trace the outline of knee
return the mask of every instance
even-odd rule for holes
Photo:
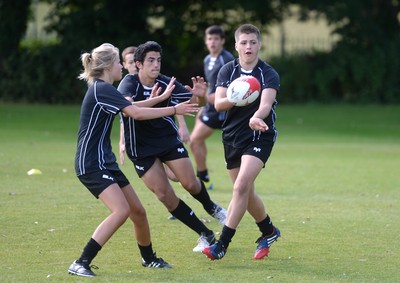
[[[192,153],[194,150],[195,152],[198,146],[198,142],[196,138],[197,137],[192,137],[191,135],[190,140],[190,146]]]
[[[148,223],[146,210],[142,207],[138,208],[135,208],[131,209],[130,218],[132,222],[136,225],[142,225]]]
[[[181,182],[182,186],[186,189],[185,190],[192,194],[196,194],[200,192],[201,188],[201,186],[200,182],[198,178],[193,178],[193,179]]]
[[[143,206],[139,206],[141,207],[135,207],[131,208],[130,215],[131,218],[135,217],[136,218],[143,219],[147,219],[147,215],[146,211]]]
[[[127,204],[119,207],[118,210],[115,211],[114,214],[117,215],[120,222],[123,223],[127,220],[130,215],[130,208],[128,204],[127,202]]]
[[[204,139],[201,136],[196,134],[197,133],[192,133],[192,135],[190,137],[190,146],[192,150],[192,151],[197,149],[198,146],[202,144],[203,141],[204,143]]]
[[[175,198],[176,196],[174,193],[172,188],[167,188],[165,189],[157,190],[157,191],[156,195],[159,200],[160,201],[166,206],[168,207],[171,200]]]
[[[247,183],[245,182],[240,181],[236,181],[234,185],[233,192],[238,195],[240,196],[244,196],[249,194],[249,191],[247,187]]]
[[[177,207],[179,203],[179,199],[175,194],[173,191],[171,194],[167,194],[159,197],[158,198],[164,205],[167,209],[169,211],[173,211]]]

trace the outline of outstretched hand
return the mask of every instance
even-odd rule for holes
[[[261,131],[263,132],[267,130],[268,130],[269,127],[267,125],[262,119],[256,117],[252,117],[249,122],[249,127],[253,130],[257,131]]]
[[[158,87],[158,82],[156,82],[153,87],[150,95],[150,98],[154,98],[159,96],[161,92],[162,88],[160,87]]]
[[[207,92],[207,84],[204,80],[204,78],[200,76],[196,76],[191,78],[193,84],[193,88],[187,85],[185,85],[185,88],[189,90],[194,95],[198,97],[205,97]]]
[[[192,113],[197,113],[199,110],[198,104],[190,104],[189,101],[185,101],[185,102],[180,103],[175,106],[174,105],[176,112],[175,114],[180,115],[184,115],[188,116],[195,117],[195,114]]]
[[[164,100],[170,97],[172,92],[175,87],[174,82],[175,84],[176,79],[175,77],[171,77],[171,79],[164,92],[160,95],[162,88],[160,87],[158,87],[158,82],[154,84],[152,91],[150,95],[150,98],[154,98],[158,96]]]

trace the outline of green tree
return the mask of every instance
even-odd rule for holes
[[[0,0],[0,74],[4,67],[3,64],[4,60],[10,56],[18,50],[19,43],[26,31],[29,12],[30,0],[22,0],[16,1],[4,0]]]
[[[21,99],[27,101],[55,103],[70,102],[79,102],[86,85],[76,79],[81,67],[78,56],[84,51],[88,51],[104,42],[112,43],[121,49],[129,45],[136,45],[148,40],[157,40],[163,47],[163,73],[177,76],[182,83],[190,83],[190,76],[202,74],[202,59],[206,52],[203,41],[204,29],[211,24],[222,24],[227,32],[227,45],[233,49],[233,38],[232,33],[238,24],[249,22],[262,26],[273,21],[279,20],[281,9],[277,0],[267,2],[259,0],[242,3],[227,0],[215,1],[184,1],[168,0],[164,1],[110,0],[36,0],[49,3],[51,8],[48,18],[49,24],[46,28],[48,32],[55,32],[59,38],[54,42],[37,42],[25,44],[14,58],[9,59],[7,70],[1,71],[0,88],[4,91],[1,98],[7,100]],[[18,24],[26,27],[26,18],[17,15],[21,10],[21,2],[0,0],[11,7],[0,11],[18,19]],[[20,41],[18,34],[10,32],[6,34],[13,34],[14,45]],[[23,32],[26,28],[19,28]],[[10,25],[10,20],[6,26]]]
[[[150,1],[120,0],[46,0],[54,5],[50,17],[51,23],[48,27],[48,31],[55,31],[60,39],[60,44],[70,49],[71,53],[96,46],[103,42],[110,42],[121,48],[130,45],[136,45],[148,40],[157,40],[165,50],[163,57],[164,66],[163,70],[167,72],[187,74],[187,70],[200,71],[202,64],[202,58],[205,53],[203,42],[204,30],[209,24],[222,24],[228,33],[227,46],[233,46],[233,38],[232,33],[237,26],[244,22],[252,22],[262,27],[274,21],[278,21],[281,17],[283,9],[280,8],[279,1],[254,1],[242,3],[228,0],[216,1],[204,1],[192,0],[184,1],[168,0],[164,1],[158,0]]]
[[[331,25],[335,27],[334,32],[342,37],[338,43],[342,44],[366,49],[386,42],[392,40],[397,40],[400,34],[400,25],[399,21],[400,7],[400,1],[396,0],[331,0],[327,1],[309,0],[288,0],[287,3],[292,3],[299,4],[301,8],[301,19],[308,19],[311,11],[325,15]]]
[[[398,54],[400,47],[400,29],[399,20],[400,2],[396,0],[331,0],[327,1],[307,0],[283,0],[286,4],[298,4],[301,8],[300,19],[306,20],[312,15],[325,15],[330,25],[335,28],[334,32],[341,37],[330,53],[315,53],[307,56],[298,55],[288,60],[277,60],[282,72],[282,84],[290,94],[287,101],[344,101],[362,103],[400,103],[400,82],[397,77],[400,70],[400,60]]]

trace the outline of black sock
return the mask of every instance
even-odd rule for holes
[[[186,203],[180,199],[180,201],[176,209],[170,212],[175,217],[198,234],[201,235],[201,233],[205,233],[207,235],[211,235],[209,234],[214,233],[206,227],[197,217],[190,207],[186,205]]]
[[[205,182],[209,182],[210,181],[208,173],[208,170],[207,169],[203,171],[197,171],[197,177],[198,177],[203,181]]]
[[[212,215],[213,214],[215,209],[214,207],[215,205],[213,201],[211,201],[210,197],[206,188],[203,182],[203,181],[200,180],[201,185],[201,189],[200,191],[197,195],[193,195],[192,193],[192,196],[202,204],[204,209],[206,210],[208,214]]]
[[[263,237],[269,235],[270,235],[274,232],[274,228],[271,220],[270,219],[269,215],[267,215],[265,219],[258,223],[256,223],[259,228],[259,229],[261,232]]]
[[[152,247],[152,245],[151,242],[149,246],[141,246],[139,243],[138,245],[142,258],[147,262],[151,262],[153,260],[154,256],[155,252],[154,254]]]
[[[219,242],[223,242],[221,243],[227,248],[233,237],[235,235],[236,229],[234,229],[230,228],[225,225],[224,225],[222,230],[221,235],[219,239]]]
[[[84,263],[86,265],[90,265],[90,264],[102,247],[92,238],[91,238],[85,246],[80,258],[79,257],[78,262]]]

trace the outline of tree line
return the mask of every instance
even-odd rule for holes
[[[307,0],[239,1],[223,0],[187,1],[165,0],[144,1],[130,0],[35,0],[49,3],[51,9],[46,30],[57,34],[57,39],[48,41],[27,40],[23,38],[30,15],[31,0],[8,1],[0,0],[0,101],[54,103],[79,103],[86,88],[84,83],[76,79],[81,69],[79,58],[80,54],[105,42],[110,42],[121,49],[130,45],[136,45],[148,40],[155,40],[164,47],[162,73],[175,76],[182,82],[189,83],[190,76],[202,73],[202,62],[205,52],[203,41],[205,27],[214,24],[221,24],[227,32],[226,46],[234,46],[233,32],[241,23],[253,23],[265,33],[271,24],[278,23],[290,13],[290,5],[300,5],[299,19],[306,20],[311,16],[325,16],[339,38],[332,50],[272,57],[267,60],[281,75],[281,85],[280,101],[290,103],[315,102],[400,103],[400,81],[398,77],[400,62],[398,54],[400,47],[400,27],[399,23],[400,1],[386,0],[347,0],[327,1]]]

